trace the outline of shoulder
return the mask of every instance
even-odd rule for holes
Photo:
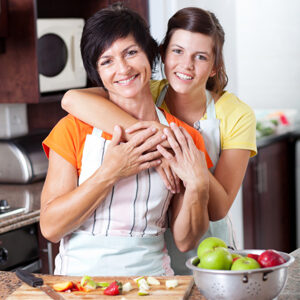
[[[165,86],[168,84],[167,80],[165,79],[161,80],[151,80],[150,83],[150,88],[153,99],[156,100],[164,87]]]
[[[222,120],[222,119],[233,118],[238,119],[244,116],[248,116],[248,118],[252,119],[253,122],[255,122],[255,116],[254,112],[251,107],[244,102],[240,100],[237,96],[232,93],[226,92],[224,92],[224,93],[219,99],[216,103],[215,108],[216,106],[216,114],[218,118]]]

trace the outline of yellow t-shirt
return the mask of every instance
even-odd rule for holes
[[[225,91],[224,93],[215,104],[216,118],[220,120],[221,150],[230,149],[243,149],[251,151],[251,157],[257,154],[256,139],[256,122],[255,115],[252,109],[233,94]],[[155,80],[151,81],[150,87],[153,98],[155,102],[163,88],[168,82],[164,79],[159,81]],[[164,101],[161,106],[164,110],[169,111]],[[207,119],[206,113],[202,119]]]

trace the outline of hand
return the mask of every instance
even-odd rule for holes
[[[188,184],[189,185],[195,185],[199,184],[199,182],[207,186],[209,181],[209,176],[204,153],[198,150],[193,141],[191,137],[184,128],[179,127],[174,123],[170,124],[171,129],[164,129],[164,132],[171,147],[175,154],[173,154],[168,151],[163,147],[161,145],[157,145],[157,149],[169,162],[171,167],[178,177],[182,180],[186,188]]]
[[[103,163],[100,169],[108,171],[111,176],[115,176],[118,179],[136,174],[143,170],[158,166],[162,161],[157,158],[162,155],[157,151],[153,151],[149,152],[149,149],[155,148],[161,142],[167,138],[163,135],[155,135],[157,128],[148,128],[143,130],[138,133],[128,142],[120,144],[122,133],[120,126],[115,126],[111,143],[109,145],[104,157]]]
[[[181,192],[180,191],[180,181],[179,177],[175,174],[170,166],[169,162],[163,157],[161,160],[162,161],[160,165],[156,167],[156,171],[158,172],[162,179],[167,189],[171,191],[173,194]]]
[[[152,127],[156,128],[158,130],[156,134],[158,135],[162,135],[163,133],[164,128],[168,128],[168,127],[156,121],[140,121],[129,127],[125,130],[125,139],[127,140],[131,140],[131,139],[135,134],[141,130],[146,129]],[[170,148],[170,145],[169,144],[165,139],[162,143],[163,146],[169,148]]]

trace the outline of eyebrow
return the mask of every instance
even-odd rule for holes
[[[211,56],[208,52],[204,51],[197,51],[194,53],[200,54],[204,54],[210,57]],[[172,44],[169,46],[177,47],[183,49],[185,48],[177,44]]]
[[[131,47],[136,47],[134,46],[138,47],[138,45],[137,44],[133,44],[127,47],[123,50],[122,49],[122,54],[126,53]],[[99,60],[102,59],[110,58],[112,56],[110,55],[106,55],[104,56],[100,56]]]

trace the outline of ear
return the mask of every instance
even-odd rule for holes
[[[213,69],[212,69],[209,77],[214,77],[215,76],[217,72],[214,66]]]

